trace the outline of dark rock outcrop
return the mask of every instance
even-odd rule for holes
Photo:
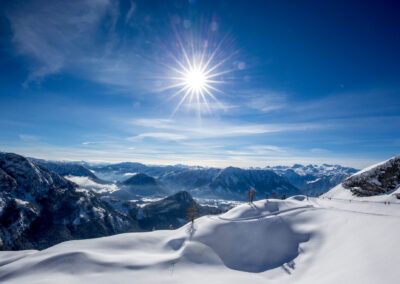
[[[351,176],[344,180],[342,184],[344,188],[351,190],[354,195],[361,196],[369,196],[381,194],[386,193],[395,189],[400,185],[400,156],[397,156],[382,163],[372,166],[357,173]]]

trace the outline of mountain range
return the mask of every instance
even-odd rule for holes
[[[295,165],[291,167],[286,166],[266,167],[263,169],[244,169],[232,167],[222,168],[224,169],[216,168],[192,167],[179,165],[175,166],[148,166],[143,164],[127,162],[116,164],[94,167],[90,168],[95,174],[103,179],[109,179],[117,181],[124,181],[128,176],[139,173],[144,173],[156,179],[172,192],[180,190],[187,190],[197,197],[243,200],[247,191],[250,187],[254,187],[257,191],[257,199],[264,198],[266,194],[272,195],[274,191],[280,196],[284,195],[289,196],[297,194],[314,195],[322,194],[341,182],[347,177],[357,171],[356,169],[337,165]]]
[[[286,166],[265,167],[265,169],[274,171],[275,173],[288,179],[289,182],[298,188],[303,194],[312,196],[324,193],[333,187],[341,183],[348,176],[357,172],[357,170],[353,168],[336,165],[322,164],[324,165],[314,165],[310,164],[305,166],[297,164],[290,167]]]
[[[0,250],[37,249],[42,249],[67,240],[93,238],[121,233],[148,230],[147,226],[142,225],[143,217],[139,223],[138,210],[152,211],[150,205],[138,206],[134,203],[80,188],[74,183],[43,166],[43,163],[37,163],[17,154],[0,152]],[[172,212],[167,208],[161,213],[154,213],[147,215],[146,224],[153,222],[154,226],[161,226],[159,214],[169,217],[164,221],[173,222],[176,226],[183,224],[181,220],[185,219],[187,207],[194,203],[198,208],[199,215],[218,213],[218,209],[199,205],[192,200],[191,204],[184,203],[179,196],[189,194],[181,192],[165,201],[172,206]],[[180,207],[181,211],[175,211],[174,207]],[[163,224],[164,227],[170,224]]]
[[[0,252],[0,282],[9,283],[108,283],[112,282],[129,283],[134,279],[137,283],[205,283],[261,283],[330,283],[398,283],[400,275],[397,265],[400,261],[400,248],[398,244],[400,207],[400,179],[399,156],[355,173],[320,197],[293,196],[284,200],[274,199],[256,201],[252,204],[243,203],[223,214],[202,217],[175,230],[162,230],[169,222],[175,228],[185,222],[176,217],[184,213],[187,206],[197,205],[188,192],[179,192],[162,200],[139,206],[137,218],[140,227],[155,231],[143,233],[130,233],[88,240],[80,240],[62,243],[41,251],[32,250]],[[119,204],[123,201],[103,194],[100,199],[124,213]],[[1,170],[15,174],[24,175],[25,169],[13,170],[2,161]],[[14,189],[12,179],[3,174],[1,180],[4,188]],[[66,180],[61,180],[58,185],[72,190],[73,185]],[[49,175],[56,180],[60,177],[43,170],[43,175],[49,182]],[[206,208],[200,207],[197,211],[201,214]],[[33,180],[31,173],[27,172],[26,177]]]

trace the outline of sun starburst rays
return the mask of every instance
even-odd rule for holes
[[[169,99],[175,98],[179,96],[180,98],[173,112],[173,116],[184,104],[190,109],[195,109],[198,115],[205,111],[211,114],[212,104],[221,108],[222,104],[217,98],[215,93],[224,93],[218,86],[225,83],[222,76],[234,70],[223,70],[223,66],[232,55],[221,59],[218,58],[222,43],[217,45],[212,52],[207,51],[209,47],[206,40],[197,51],[193,42],[187,50],[178,36],[178,46],[180,50],[180,55],[179,59],[175,54],[171,54],[174,63],[167,67],[170,71],[169,79],[173,83],[165,87],[164,90],[176,89]]]

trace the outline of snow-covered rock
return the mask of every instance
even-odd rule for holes
[[[397,156],[378,164],[369,167],[351,176],[342,182],[343,186],[344,187],[351,190],[355,195],[362,196],[368,196],[380,194],[395,190],[400,184],[400,156]]]
[[[400,202],[400,156],[396,156],[386,161],[368,167],[352,175],[346,179],[340,184],[335,187],[325,194],[324,196],[330,198],[355,199],[369,201],[379,201],[386,202],[384,201]]]
[[[94,192],[82,191],[77,191],[77,185],[44,167],[33,162],[19,155],[8,153],[0,153],[0,249],[22,249],[37,248],[42,249],[66,240],[99,237],[138,229],[137,221],[132,216],[122,214],[114,210],[106,203],[100,200]]]

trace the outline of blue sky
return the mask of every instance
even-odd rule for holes
[[[0,149],[40,158],[115,162],[122,161],[136,161],[154,164],[184,164],[214,166],[238,166],[242,167],[302,163],[339,163],[360,168],[398,154],[400,150],[400,53],[400,7],[396,1],[117,1],[108,0],[88,1],[39,1],[3,1],[0,5]],[[184,94],[174,95],[180,88],[166,88],[174,83],[175,69],[180,67],[173,58],[185,62],[180,42],[191,58],[207,43],[205,56],[210,60],[219,83],[210,84],[220,91],[210,90],[217,100],[208,97],[208,104],[187,99],[177,108]]]

